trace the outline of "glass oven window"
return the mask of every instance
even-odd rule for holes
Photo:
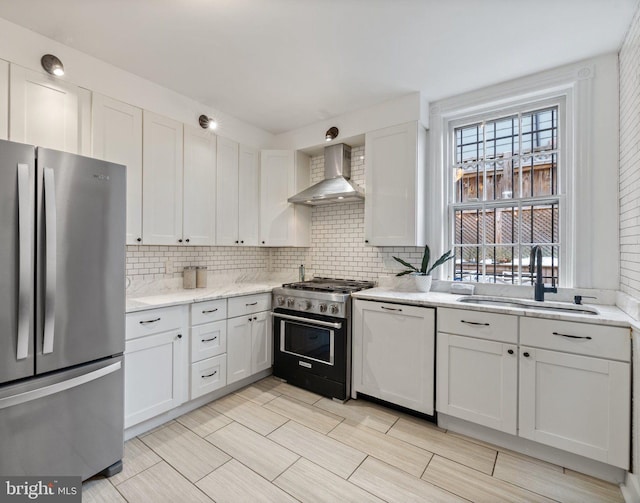
[[[284,345],[284,351],[290,353],[330,364],[333,364],[333,330],[326,328],[287,322],[283,321]]]

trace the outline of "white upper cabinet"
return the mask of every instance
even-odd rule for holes
[[[216,184],[216,136],[207,130],[185,125],[184,130],[184,161],[183,242],[190,245],[209,246],[215,244]]]
[[[254,246],[258,245],[259,199],[259,151],[222,137],[218,137],[217,172],[217,194],[216,244],[229,246],[234,245]]]
[[[143,145],[143,244],[176,245],[182,243],[183,164],[183,123],[148,112],[144,110]]]
[[[427,135],[423,127],[417,121],[386,128],[367,133],[365,139],[365,184],[366,188],[365,209],[365,240],[368,244],[378,246],[424,246],[426,238],[426,216],[425,212],[426,186],[426,153]]]
[[[260,198],[259,175],[260,155],[259,150],[247,146],[239,145],[239,165],[238,200],[239,204],[238,211],[238,237],[241,244],[253,246],[257,246],[259,239],[259,215],[260,207],[259,202]]]
[[[216,202],[216,244],[221,245],[233,245],[238,243],[238,235],[239,207],[238,196],[239,178],[238,174],[239,148],[238,143],[223,137],[217,137],[217,179]]]
[[[288,198],[308,187],[310,182],[310,158],[300,152],[285,150],[263,150],[261,154],[260,177],[260,244],[267,246],[310,246],[310,208],[302,205],[294,205],[288,202]]]
[[[0,59],[0,139],[4,140],[8,140],[8,129],[9,107],[9,62]]]
[[[10,98],[9,105],[10,119],[9,140],[31,144],[77,154],[90,155],[90,134],[91,92],[60,79],[23,68],[16,65],[10,65]]]
[[[96,158],[125,165],[127,174],[127,223],[126,244],[141,244],[142,240],[142,110],[138,108],[98,94],[94,94],[92,104],[92,156]]]

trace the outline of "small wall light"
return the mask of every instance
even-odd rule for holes
[[[328,142],[338,137],[339,131],[337,127],[330,127],[325,134],[325,140]]]
[[[59,58],[51,54],[47,54],[41,57],[41,65],[45,71],[52,75],[58,76],[62,76],[65,74],[63,65]]]
[[[205,129],[215,129],[217,128],[218,124],[216,120],[205,115],[200,115],[199,119],[199,123],[202,128]]]

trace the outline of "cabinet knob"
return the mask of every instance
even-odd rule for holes
[[[365,239],[365,243],[369,243],[369,240],[367,239]]]
[[[530,355],[530,353],[528,352],[524,352],[523,355],[525,357],[529,357]]]
[[[252,321],[252,317],[249,317],[248,320],[250,323]]]
[[[181,243],[184,241],[182,239],[178,239],[178,242]]]
[[[236,239],[235,244],[238,244],[240,242],[237,240]]]
[[[182,338],[182,334],[177,334],[177,338],[180,339]]]
[[[245,242],[242,240],[239,242],[242,244]]]
[[[141,236],[140,238],[139,236],[136,240],[137,242],[141,242],[142,240]]]
[[[514,354],[514,350],[510,349],[506,352],[508,352],[508,354],[512,355]]]
[[[265,241],[262,241],[262,244],[265,244]]]
[[[185,240],[188,244],[190,241],[190,239],[188,238]]]

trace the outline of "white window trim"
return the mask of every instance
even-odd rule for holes
[[[591,221],[592,207],[587,197],[578,202],[575,193],[590,194],[592,180],[590,159],[592,91],[593,66],[588,64],[576,64],[500,84],[433,103],[430,108],[431,142],[429,170],[429,186],[433,188],[433,195],[430,199],[428,236],[433,248],[445,250],[450,246],[452,235],[449,216],[450,175],[453,135],[449,134],[453,125],[481,117],[507,115],[515,108],[529,107],[536,108],[538,104],[564,102],[559,109],[559,137],[562,159],[561,169],[559,173],[559,194],[563,199],[563,207],[560,224],[561,243],[560,280],[562,287],[573,287],[576,281],[577,246],[576,229],[576,214],[580,212],[582,221]],[[580,263],[591,263],[591,251],[589,247],[582,247],[579,254]],[[591,228],[583,225],[580,242],[587,243],[591,241]],[[441,279],[453,279],[453,265],[441,268]],[[581,284],[591,284],[590,269],[586,269],[581,275]],[[581,177],[575,176],[578,168]]]

